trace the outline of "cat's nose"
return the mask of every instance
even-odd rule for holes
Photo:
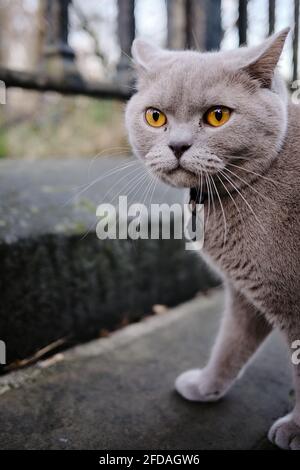
[[[186,152],[191,146],[192,145],[172,144],[174,145],[169,145],[169,147],[173,152],[176,158],[179,159],[180,159],[184,152]]]

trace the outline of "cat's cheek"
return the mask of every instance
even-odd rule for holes
[[[152,144],[152,143],[139,128],[132,126],[129,132],[128,133],[129,138],[129,142],[132,148],[134,155],[143,160],[145,160],[145,157],[150,150],[151,150]]]

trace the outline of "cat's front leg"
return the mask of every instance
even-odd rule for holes
[[[271,428],[268,435],[270,441],[282,449],[300,450],[300,364],[295,363],[293,366],[293,373],[295,392],[295,406],[292,412],[276,421]],[[294,351],[291,347],[295,340],[300,340],[300,330],[296,328],[288,336],[288,340],[291,353],[291,360],[298,362],[299,356],[294,358]],[[299,330],[299,335],[294,333]]]
[[[179,394],[188,400],[205,402],[210,401],[215,401],[222,397],[229,389],[241,373],[242,369],[259,346],[269,333],[271,331],[271,327],[264,318],[253,305],[251,305],[243,295],[237,292],[232,288],[228,286],[226,305],[219,332],[208,363],[203,369],[194,369],[183,373],[176,379],[175,387]]]

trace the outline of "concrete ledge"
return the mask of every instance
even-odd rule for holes
[[[1,407],[0,444],[1,449],[195,449],[273,449],[266,441],[267,430],[274,420],[288,411],[292,403],[290,374],[284,345],[276,334],[270,337],[261,349],[245,374],[226,398],[216,404],[195,404],[184,401],[173,390],[174,378],[187,368],[205,365],[218,326],[223,297],[220,291],[212,295],[200,297],[165,314],[150,318],[112,334],[109,338],[101,339],[73,349],[49,361],[43,362],[32,368],[0,378]]]
[[[101,329],[109,330],[138,319],[151,312],[153,304],[163,304],[173,306],[192,297],[200,290],[205,290],[218,282],[194,254],[184,251],[184,242],[180,240],[128,240],[98,241],[95,232],[97,205],[103,202],[115,203],[118,195],[130,193],[129,204],[140,201],[167,202],[182,202],[182,192],[158,185],[153,197],[144,198],[149,181],[144,169],[138,162],[131,164],[133,160],[102,158],[91,163],[85,160],[27,162],[17,161],[0,162],[0,175],[0,339],[6,341],[8,362],[27,357],[36,351],[63,337],[68,345],[99,336]],[[132,192],[130,182],[133,172],[135,177],[143,177],[143,183]]]

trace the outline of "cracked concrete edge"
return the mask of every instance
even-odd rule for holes
[[[33,382],[42,374],[55,371],[55,365],[63,361],[71,362],[82,358],[97,357],[116,349],[124,346],[137,339],[150,334],[155,331],[177,322],[184,318],[197,312],[200,314],[215,304],[221,302],[222,294],[222,288],[212,288],[205,294],[200,294],[195,298],[176,307],[167,310],[165,313],[147,317],[136,323],[131,324],[123,328],[112,333],[107,337],[94,340],[77,346],[44,360],[42,360],[25,369],[17,370],[0,377],[0,396],[29,382]]]

